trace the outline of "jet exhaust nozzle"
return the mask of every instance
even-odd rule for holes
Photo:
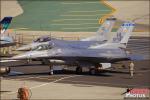
[[[10,73],[10,69],[11,71],[10,67],[1,67],[0,70],[0,75],[6,74]]]

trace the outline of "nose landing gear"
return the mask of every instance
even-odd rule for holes
[[[82,67],[78,66],[76,69],[76,74],[81,74],[82,72]]]
[[[53,67],[50,63],[49,70],[50,68],[49,75],[53,75],[54,74],[53,69]]]

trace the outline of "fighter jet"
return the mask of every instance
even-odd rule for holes
[[[82,67],[88,67],[89,69],[89,73],[92,74],[96,74],[94,73],[101,71],[103,68],[104,70],[103,63],[113,63],[121,61],[129,60],[133,60],[133,59],[129,53],[123,47],[122,49],[122,45],[126,45],[122,41],[126,40],[127,41],[130,35],[127,34],[130,34],[132,32],[134,25],[134,23],[130,22],[126,22],[121,26],[121,30],[123,31],[117,32],[119,34],[115,35],[118,37],[112,39],[112,44],[106,43],[105,44],[102,48],[95,48],[97,49],[89,48],[70,48],[55,46],[52,49],[51,45],[52,47],[51,43],[49,47],[49,45],[42,45],[40,46],[35,50],[18,55],[11,58],[11,59],[22,60],[32,59],[32,60],[36,59],[37,60],[45,60],[49,62],[50,66],[51,69],[53,67],[51,66],[57,64],[64,65],[72,65],[77,66],[76,69],[76,73],[78,73],[82,72]],[[115,41],[120,41],[119,43]],[[110,45],[107,45],[108,44]]]
[[[126,48],[127,43],[131,34],[130,35],[131,31],[132,33],[133,27],[128,27],[124,26],[124,23],[118,30],[115,35],[111,37],[109,41],[105,42],[101,42],[89,41],[84,42],[80,41],[69,41],[69,42],[65,40],[56,40],[55,42],[55,40],[47,42],[48,43],[44,43],[40,45],[33,49],[34,50],[42,46],[43,49],[47,44],[51,45],[51,48],[55,46],[56,47],[69,48],[86,49],[95,49],[104,48],[102,47],[107,48],[105,47],[109,48],[113,46],[114,47]],[[123,44],[125,45],[122,45]]]
[[[101,26],[98,30],[96,35],[85,39],[81,39],[80,41],[73,41],[61,40],[48,37],[41,37],[36,40],[32,43],[27,45],[25,45],[15,50],[21,50],[19,51],[28,50],[35,48],[40,45],[48,43],[51,41],[53,43],[60,43],[58,44],[62,45],[60,44],[65,45],[65,44],[68,45],[79,48],[85,48],[89,47],[89,45],[97,43],[105,43],[108,39],[108,33],[110,33],[114,24],[116,20],[116,18],[107,18],[106,20]]]
[[[11,46],[15,44],[13,38],[9,36],[6,35],[5,32],[8,28],[11,22],[12,18],[13,17],[3,17],[5,18],[1,21],[0,22],[0,28],[1,32],[0,37],[0,47],[4,47]]]

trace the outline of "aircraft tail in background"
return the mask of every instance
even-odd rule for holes
[[[114,35],[110,40],[103,44],[98,45],[90,47],[90,48],[94,48],[92,49],[97,48],[114,48],[118,47],[122,48],[126,48],[128,41],[131,35],[132,30],[133,31],[135,24],[132,22],[125,22],[125,24],[124,22],[118,30],[116,34],[114,34]]]
[[[4,17],[0,22],[0,26],[1,34],[3,34],[8,28],[12,20],[12,17]]]
[[[99,27],[98,31],[97,31],[95,36],[83,39],[80,40],[83,41],[103,41],[108,40],[108,36],[112,29],[116,21],[116,18],[110,17],[112,18],[107,18],[103,24]]]
[[[123,23],[119,29],[118,28],[117,34],[114,35],[112,39],[113,40],[108,41],[111,43],[118,43],[122,44],[127,45],[129,39],[131,35],[131,33],[133,30],[135,26],[136,25],[132,22],[127,22]]]

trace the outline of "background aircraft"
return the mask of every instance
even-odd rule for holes
[[[112,28],[113,27],[116,20],[116,18],[107,18],[105,22],[102,24],[98,30],[96,35],[85,39],[81,39],[80,41],[74,41],[60,40],[48,37],[41,37],[36,40],[32,43],[21,47],[16,50],[29,50],[34,48],[38,46],[39,45],[46,44],[47,41],[47,44],[50,40],[52,43],[56,43],[62,45],[62,46],[69,45],[73,47],[82,48],[86,48],[90,46],[92,44],[99,43],[103,43],[107,41],[108,39],[108,34],[111,32]]]
[[[133,59],[129,53],[124,49],[120,48],[120,44],[121,45],[126,45],[121,43],[123,42],[121,41],[128,40],[128,38],[129,38],[134,26],[134,23],[130,22],[127,22],[123,24],[121,28],[122,31],[117,32],[117,36],[116,38],[112,40],[113,44],[107,46],[107,43],[104,44],[106,44],[105,47],[97,49],[79,48],[70,48],[55,46],[52,48],[48,46],[46,46],[43,48],[39,48],[36,50],[28,52],[13,57],[10,59],[22,60],[26,60],[30,59],[35,60],[33,59],[40,60],[42,59],[45,60],[50,63],[50,69],[51,67],[51,66],[56,64],[65,65],[72,65],[77,66],[76,68],[76,72],[78,73],[82,72],[82,67],[88,67],[91,74],[94,74],[102,69],[104,69],[103,64],[104,63],[113,63],[121,61],[129,60],[133,60]],[[119,43],[115,41],[120,41]],[[113,46],[115,45],[119,45],[119,46]],[[124,31],[125,30],[127,31]]]
[[[12,37],[6,35],[5,32],[8,28],[12,20],[12,17],[4,17],[4,19],[0,21],[0,28],[1,32],[0,37],[0,47],[5,47],[15,45],[14,41]]]

